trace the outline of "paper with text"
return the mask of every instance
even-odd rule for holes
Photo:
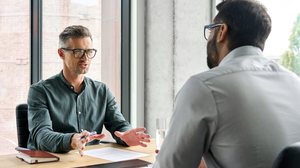
[[[120,161],[134,159],[142,157],[148,156],[149,154],[137,152],[126,150],[119,149],[110,147],[106,147],[106,148],[97,149],[89,150],[85,151],[84,154],[90,156],[107,160],[112,161]]]

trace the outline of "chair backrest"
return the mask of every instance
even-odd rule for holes
[[[18,146],[21,147],[27,148],[27,143],[29,135],[28,122],[28,117],[27,119],[28,113],[28,105],[26,104],[21,104],[16,107],[16,116],[17,132],[18,142]]]
[[[300,142],[298,142],[284,148],[279,154],[275,160],[274,165],[273,163],[273,168],[300,168]]]

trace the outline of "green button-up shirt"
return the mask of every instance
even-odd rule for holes
[[[130,124],[125,120],[118,107],[114,97],[105,84],[91,79],[87,77],[84,78],[84,87],[80,93],[76,93],[72,85],[67,82],[62,72],[46,80],[43,80],[31,86],[29,90],[28,99],[28,115],[29,129],[30,133],[28,143],[28,148],[35,149],[44,150],[52,152],[67,152],[71,150],[71,146],[70,146],[72,135],[81,131],[82,130],[101,132],[104,124],[106,128],[113,136],[119,144],[126,144],[114,135],[114,131],[125,131],[131,129]]]

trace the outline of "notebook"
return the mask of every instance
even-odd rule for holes
[[[37,150],[19,149],[15,149],[20,152],[15,156],[18,158],[26,162],[31,164],[36,163],[50,162],[59,161],[59,157],[56,156],[48,152],[44,151]]]

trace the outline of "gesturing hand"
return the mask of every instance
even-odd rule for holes
[[[72,140],[71,145],[73,149],[78,149],[80,155],[83,156],[83,151],[85,148],[86,143],[87,143],[96,139],[100,140],[101,139],[106,135],[102,134],[91,134],[91,133],[87,131],[82,131],[84,132],[74,134],[72,138]]]
[[[147,143],[146,145],[145,142],[150,142],[150,135],[149,135],[145,133],[146,129],[142,127],[138,128],[137,128],[126,131],[125,132],[115,131],[114,134],[122,140],[129,146],[135,146],[139,145],[145,147],[147,147]]]

